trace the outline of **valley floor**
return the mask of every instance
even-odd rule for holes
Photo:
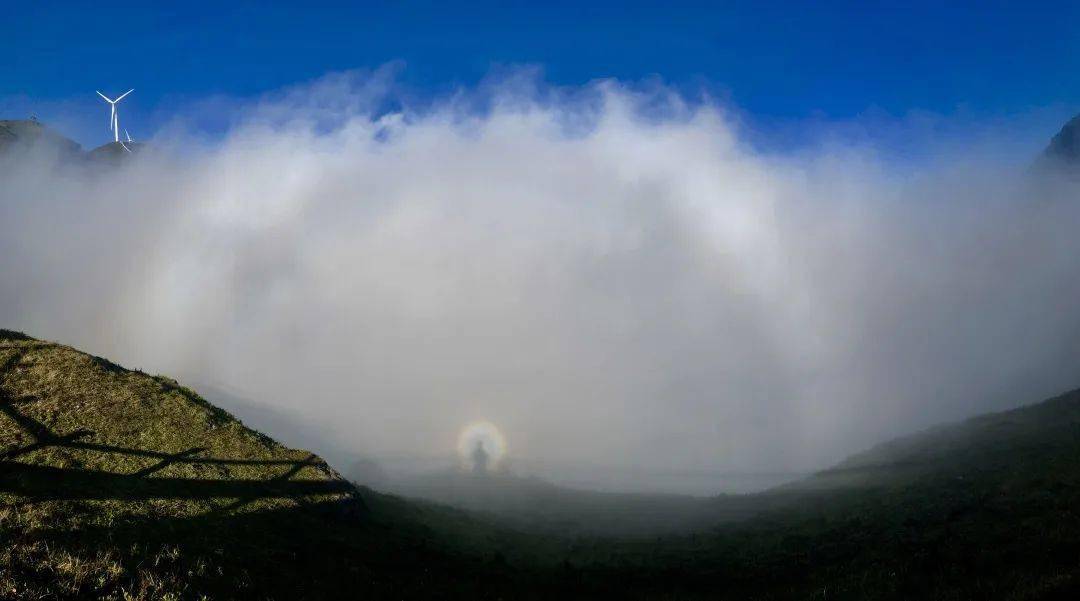
[[[0,598],[27,599],[260,599],[413,598],[570,599],[1076,599],[1080,593],[1080,390],[1015,411],[988,415],[883,445],[804,481],[757,495],[713,499],[716,511],[740,509],[740,519],[720,520],[679,535],[616,537],[510,523],[428,502],[413,501],[352,486],[315,455],[285,447],[253,430],[170,379],[128,370],[64,346],[0,331],[0,548]]]

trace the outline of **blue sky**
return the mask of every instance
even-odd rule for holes
[[[130,119],[150,120],[154,110],[213,95],[245,98],[338,70],[376,67],[389,61],[404,61],[401,82],[421,94],[434,95],[479,81],[494,69],[531,64],[542,68],[546,82],[571,86],[610,77],[633,81],[656,77],[679,88],[711,90],[764,123],[816,118],[843,120],[874,111],[895,116],[921,111],[942,114],[1008,115],[1047,106],[1080,107],[1080,3],[873,3],[815,3],[475,2],[461,7],[448,2],[322,3],[259,4],[191,1],[166,10],[148,2],[77,3],[21,2],[5,6],[5,33],[0,39],[0,109],[36,111],[47,116],[59,106],[93,110],[95,88],[118,92],[133,86],[137,91],[125,109]]]

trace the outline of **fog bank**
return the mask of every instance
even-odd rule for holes
[[[326,433],[330,454],[393,458],[452,457],[460,427],[479,418],[498,424],[508,442],[509,461],[588,470],[694,471],[783,472],[819,469],[875,442],[943,421],[1032,401],[1080,385],[1080,199],[1076,182],[1031,171],[1029,161],[1001,161],[988,148],[1011,147],[1009,138],[952,141],[925,162],[898,160],[881,148],[832,140],[785,153],[754,150],[734,112],[709,101],[691,101],[668,89],[606,83],[560,92],[516,79],[420,104],[395,95],[384,74],[332,77],[239,106],[223,136],[196,134],[197,108],[160,132],[149,151],[112,170],[57,164],[44,153],[0,158],[0,326],[69,343],[137,368],[220,385],[304,420],[303,429]],[[650,484],[628,475],[627,488]]]

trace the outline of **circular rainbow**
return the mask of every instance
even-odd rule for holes
[[[484,449],[488,454],[491,469],[498,468],[501,461],[506,455],[508,448],[505,438],[495,425],[488,421],[481,420],[472,422],[464,426],[458,437],[457,449],[463,466],[468,467],[472,465],[472,455],[478,443],[482,443]]]

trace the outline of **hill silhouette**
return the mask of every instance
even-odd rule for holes
[[[100,161],[116,162],[121,161],[131,155],[141,152],[146,148],[146,144],[135,142],[110,142],[98,147],[97,147],[86,153],[86,159],[92,161]]]
[[[44,152],[53,154],[64,160],[85,162],[89,164],[117,164],[129,157],[146,149],[146,145],[138,142],[109,142],[85,152],[81,145],[62,135],[35,119],[28,120],[0,120],[0,155],[10,152]]]
[[[1059,163],[1074,165],[1080,163],[1080,115],[1077,115],[1067,122],[1058,133],[1054,135],[1044,152],[1045,157]]]
[[[28,120],[0,120],[0,153],[18,149],[24,151],[37,147],[51,150],[65,157],[72,157],[80,155],[82,151],[81,145],[63,136],[35,119]]]

